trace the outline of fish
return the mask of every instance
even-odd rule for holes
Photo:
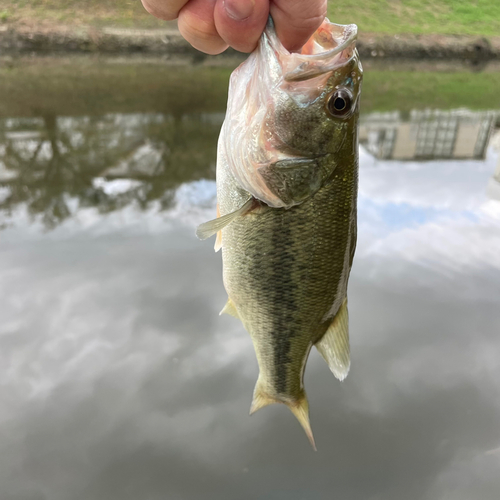
[[[196,234],[202,240],[216,234],[215,251],[222,249],[223,282],[229,298],[221,312],[237,317],[251,336],[259,367],[250,414],[273,403],[282,403],[288,407],[299,421],[312,445],[316,449],[309,417],[309,406],[303,382],[305,367],[311,348],[315,346],[337,379],[344,380],[350,370],[350,354],[347,297],[348,280],[355,252],[357,233],[358,147],[359,104],[363,71],[356,47],[357,28],[355,24],[337,25],[326,19],[298,53],[289,53],[281,43],[270,18],[255,51],[231,74],[226,115],[218,141],[216,178],[217,192],[217,217],[199,226]]]

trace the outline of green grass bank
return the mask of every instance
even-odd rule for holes
[[[500,36],[500,1],[496,0],[344,0],[340,1],[330,1],[328,13],[331,20],[340,23],[357,23],[361,32],[387,34],[438,34]],[[164,28],[165,23],[154,18],[144,10],[139,0],[0,0],[0,23],[49,24],[108,26],[135,28]]]

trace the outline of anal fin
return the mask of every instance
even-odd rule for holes
[[[350,356],[349,335],[348,318],[347,297],[340,308],[327,331],[321,339],[315,345],[317,349],[327,363],[330,369],[337,379],[344,380],[349,372],[350,364]]]

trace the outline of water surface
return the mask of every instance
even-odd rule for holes
[[[236,319],[217,316],[226,299],[222,284],[220,254],[213,253],[213,241],[199,242],[193,234],[197,224],[213,217],[215,204],[214,168],[217,136],[223,118],[228,68],[45,60],[18,62],[1,67],[0,125],[0,498],[7,500],[304,499],[310,500],[338,498],[441,500],[498,499],[500,444],[500,153],[500,96],[493,90],[500,74],[459,69],[437,71],[392,68],[367,70],[361,132],[358,248],[350,282],[352,371],[344,383],[337,382],[316,352],[312,353],[305,376],[318,452],[314,453],[294,417],[278,404],[247,417],[258,368],[249,337]]]

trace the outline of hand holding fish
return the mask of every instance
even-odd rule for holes
[[[160,19],[169,20],[178,19],[179,29],[183,37],[197,49],[208,54],[219,54],[230,46],[239,51],[250,52],[255,48],[270,14],[274,20],[276,32],[283,46],[290,51],[299,50],[322,23],[326,15],[327,1],[323,0],[141,0],[146,10]]]

